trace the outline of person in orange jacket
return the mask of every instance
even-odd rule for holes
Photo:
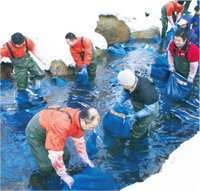
[[[67,43],[70,47],[70,51],[73,58],[76,64],[74,71],[75,76],[76,76],[77,78],[79,73],[83,74],[88,72],[88,75],[89,81],[92,81],[95,77],[96,76],[97,60],[95,49],[94,49],[92,41],[88,38],[86,37],[76,37],[73,33],[69,32],[71,33],[67,33],[65,37]]]
[[[29,91],[27,88],[28,72],[30,72],[31,76],[30,75],[30,80],[33,86],[35,86],[37,82],[44,77],[46,73],[41,69],[33,59],[30,54],[29,51],[33,53],[33,54],[45,67],[46,69],[47,65],[46,62],[42,56],[36,48],[36,46],[34,42],[29,38],[24,36],[22,33],[17,32],[12,35],[10,40],[6,43],[4,44],[2,48],[0,48],[0,63],[4,57],[7,57],[11,59],[11,63],[12,63],[14,67],[14,71],[16,78],[18,91]]]
[[[166,32],[168,28],[168,21],[169,21],[171,25],[174,30],[177,30],[177,28],[175,24],[175,22],[179,20],[181,16],[181,14],[184,8],[184,2],[186,1],[170,1],[162,7],[161,12],[162,29],[161,39],[162,38],[165,42],[166,38]],[[176,16],[175,14],[176,11]]]
[[[35,160],[39,167],[39,174],[46,175],[51,173],[54,168],[60,177],[68,186],[71,190],[74,180],[71,176],[67,174],[66,168],[64,164],[68,163],[70,158],[70,154],[65,144],[67,137],[71,136],[74,145],[82,162],[86,166],[94,167],[94,165],[89,159],[86,150],[86,146],[84,138],[84,131],[92,130],[99,124],[100,120],[100,116],[98,112],[95,108],[86,108],[81,111],[80,110],[64,107],[58,105],[54,105],[46,108],[38,113],[31,119],[26,128],[26,137]]]

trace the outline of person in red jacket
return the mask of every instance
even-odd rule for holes
[[[197,71],[199,58],[199,49],[194,43],[190,42],[187,38],[187,32],[183,30],[180,29],[175,32],[174,39],[170,44],[169,47],[168,56],[169,66],[169,70],[170,72],[174,72],[175,71],[181,75],[185,78],[186,78],[188,83],[193,83],[193,81]]]
[[[92,81],[95,77],[96,76],[97,60],[95,49],[94,49],[92,41],[89,38],[85,37],[77,37],[72,33],[67,33],[65,37],[67,43],[70,47],[70,51],[73,58],[76,64],[74,71],[75,76],[78,77],[78,74],[81,73],[81,74],[85,73],[85,75],[88,71],[88,75],[89,81]]]
[[[31,74],[30,79],[34,87],[36,84],[36,80],[40,80],[41,79],[45,76],[45,72],[41,69],[33,59],[28,51],[32,52],[35,57],[46,67],[47,65],[44,59],[41,55],[36,48],[36,46],[33,41],[29,38],[18,32],[16,33],[15,33],[11,36],[11,40],[4,44],[2,48],[0,48],[0,63],[4,57],[7,57],[11,59],[11,63],[12,63],[14,67],[14,71],[16,78],[18,91],[22,91],[24,90],[31,91],[27,89],[28,71]]]
[[[89,159],[86,150],[86,146],[84,138],[84,131],[92,130],[99,124],[100,120],[100,116],[98,112],[95,108],[86,108],[81,111],[80,110],[64,107],[58,105],[54,105],[46,108],[38,113],[31,119],[26,128],[26,134],[27,140],[31,149],[33,156],[39,167],[39,174],[47,175],[51,173],[54,168],[57,173],[61,178],[68,186],[70,190],[74,182],[73,178],[67,174],[66,168],[64,164],[66,164],[69,162],[70,156],[69,152],[65,144],[67,137],[71,136],[74,145],[82,162],[86,166],[94,167],[94,165]]]
[[[183,11],[184,7],[184,5],[183,5],[185,1],[170,1],[162,7],[161,12],[162,29],[162,33],[161,38],[164,40],[166,40],[166,32],[168,28],[168,21],[169,21],[171,25],[174,30],[177,30],[177,28],[175,24],[175,21],[178,21],[180,19],[182,11]],[[176,16],[175,14],[176,11]]]

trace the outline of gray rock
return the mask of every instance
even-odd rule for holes
[[[130,30],[128,26],[123,22],[125,21],[119,21],[115,16],[109,15],[105,16],[101,15],[99,16],[99,20],[97,23],[97,28],[96,26],[95,32],[96,32],[102,35],[106,40],[108,44],[121,43],[127,41],[128,41],[130,34]]]
[[[63,61],[61,60],[55,60],[51,62],[51,64],[50,71],[53,76],[58,76],[56,77],[63,76],[67,76],[73,74],[73,68],[71,67],[67,67]]]

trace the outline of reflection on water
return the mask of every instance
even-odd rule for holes
[[[140,41],[126,44],[137,47],[135,51],[131,51],[126,55],[117,55],[113,53],[108,53],[98,58],[97,76],[92,86],[88,87],[82,87],[74,83],[74,79],[71,77],[62,78],[66,81],[65,87],[58,87],[50,74],[46,75],[45,79],[41,81],[42,85],[42,89],[38,92],[40,96],[39,98],[32,98],[22,94],[18,94],[15,88],[7,90],[2,89],[1,94],[2,101],[1,108],[1,190],[62,190],[64,183],[54,174],[48,177],[41,177],[37,175],[37,165],[33,157],[26,140],[25,133],[26,125],[33,115],[48,106],[55,104],[81,109],[85,107],[93,107],[97,108],[101,116],[101,123],[94,129],[98,135],[96,140],[98,149],[90,157],[95,166],[108,174],[116,180],[116,190],[117,190],[139,181],[143,181],[151,175],[159,171],[162,165],[168,157],[179,145],[193,136],[198,130],[198,124],[190,124],[180,119],[171,112],[171,108],[177,108],[186,106],[191,108],[192,106],[182,101],[176,102],[169,100],[162,94],[166,81],[151,78],[151,65],[155,62],[155,58],[161,53],[165,51],[162,47],[155,43],[150,44],[153,51],[143,49],[144,42]],[[128,139],[122,139],[114,137],[103,130],[102,121],[103,117],[110,108],[114,105],[116,98],[122,87],[110,85],[110,79],[117,76],[118,72],[123,68],[136,70],[136,74],[148,78],[154,82],[160,95],[159,100],[159,114],[151,125],[147,134],[140,139],[132,142]],[[72,144],[71,138],[68,138],[66,142],[71,154],[70,164],[67,168],[70,175],[76,174],[84,168]],[[191,98],[197,98],[199,94],[199,73],[194,82],[193,92],[191,94]],[[85,134],[86,142],[94,132],[88,130]],[[125,104],[131,107],[130,101]]]

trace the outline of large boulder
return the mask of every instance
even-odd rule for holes
[[[6,80],[9,80],[14,79],[13,71],[13,67],[12,63],[8,62],[6,62],[2,61],[0,65],[0,79],[2,79],[2,78]]]
[[[95,32],[96,32],[102,35],[106,40],[108,44],[121,43],[127,41],[128,41],[130,34],[130,30],[128,26],[123,22],[125,21],[119,21],[115,16],[109,15],[105,16],[101,15],[99,16],[99,20],[97,23],[97,28],[96,26]]]
[[[160,37],[160,33],[159,29],[155,27],[156,28],[150,28],[145,30],[132,32],[130,35],[132,37],[138,39],[153,39],[155,36]]]
[[[51,64],[50,71],[53,76],[58,76],[56,77],[63,76],[67,76],[73,74],[73,67],[67,67],[63,61],[61,60],[55,60],[51,62]]]

